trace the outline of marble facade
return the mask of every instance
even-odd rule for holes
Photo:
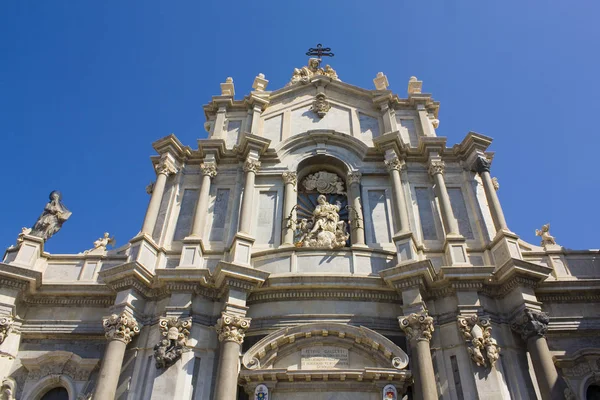
[[[471,131],[459,144],[448,145],[445,137],[437,136],[439,103],[422,91],[423,83],[411,76],[406,97],[393,93],[385,74],[378,74],[371,90],[342,82],[335,71],[311,60],[306,67],[294,71],[289,85],[269,92],[266,76],[257,75],[251,94],[236,100],[233,79],[221,83],[221,92],[204,107],[208,136],[192,148],[170,135],[154,142],[156,181],[148,187],[150,198],[141,232],[120,248],[107,249],[108,233],[89,251],[76,254],[50,254],[44,250],[45,239],[24,231],[15,245],[7,249],[0,267],[0,399],[45,399],[52,389],[65,399],[207,399],[401,399],[586,399],[600,384],[600,250],[567,250],[545,230],[541,246],[524,242],[505,220],[491,168],[491,138]],[[349,234],[332,248],[304,246],[302,236],[322,195],[335,214],[328,223],[343,226]]]

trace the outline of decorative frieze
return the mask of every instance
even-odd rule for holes
[[[444,174],[445,172],[445,162],[441,160],[432,160],[429,162],[429,166],[428,171],[431,176],[433,176],[437,174]]]
[[[245,173],[250,172],[257,173],[261,165],[260,161],[248,158],[245,162],[243,169]]]
[[[137,322],[134,317],[124,312],[119,315],[113,314],[103,319],[103,323],[106,338],[110,340],[119,340],[125,342],[126,344],[130,343],[133,337],[138,334],[140,330]]]
[[[285,184],[290,184],[294,186],[294,190],[296,190],[297,182],[297,173],[292,171],[287,171],[282,173],[282,178]]]
[[[226,313],[222,313],[221,318],[217,321],[216,328],[219,342],[228,341],[233,341],[241,345],[244,339],[246,331],[250,326],[251,319]]]
[[[486,357],[492,367],[499,358],[500,348],[497,344],[496,340],[492,337],[492,327],[489,319],[473,315],[471,316],[458,316],[458,322],[459,328],[464,338],[468,345],[468,351],[471,358],[478,366],[486,366]]]
[[[405,165],[405,162],[401,160],[397,157],[394,157],[383,161],[385,164],[388,171],[389,172],[391,172],[395,170],[400,172]]]
[[[517,333],[526,341],[530,338],[537,336],[544,337],[548,329],[549,317],[547,313],[525,309],[520,315],[516,317],[514,321],[511,325],[511,329]]]
[[[0,344],[2,344],[5,340],[12,329],[13,324],[14,322],[11,316],[3,316],[1,317],[0,318]]]
[[[430,341],[432,337],[432,332],[434,331],[433,318],[429,316],[426,311],[418,314],[416,313],[412,313],[405,317],[399,317],[399,321],[400,327],[404,332],[410,341],[419,341],[423,340]]]
[[[158,174],[163,174],[168,176],[172,174],[174,174],[178,172],[178,170],[175,164],[167,157],[162,157],[155,167]]]
[[[164,369],[169,367],[175,363],[182,355],[189,335],[192,324],[191,318],[185,319],[179,319],[175,317],[169,317],[167,318],[161,318],[159,322],[159,328],[161,332],[162,338],[154,347],[154,356],[157,369]]]
[[[216,177],[217,173],[217,168],[215,163],[201,163],[200,166],[201,171],[204,176],[208,176],[212,178]]]
[[[312,105],[311,111],[318,115],[319,118],[323,118],[326,114],[331,108],[331,105],[328,100],[325,94],[320,93],[315,96],[315,99]]]

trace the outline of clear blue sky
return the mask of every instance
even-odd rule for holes
[[[155,177],[148,157],[154,154],[150,143],[172,132],[185,144],[195,147],[197,138],[205,138],[203,107],[219,90],[219,85],[228,75],[234,78],[238,98],[249,92],[255,74],[264,73],[272,90],[285,85],[294,67],[305,65],[307,48],[321,42],[337,53],[331,63],[343,81],[370,89],[379,70],[387,74],[392,90],[404,96],[408,78],[413,74],[424,81],[424,89],[441,102],[439,135],[447,136],[449,145],[457,143],[471,130],[493,137],[496,156],[492,169],[501,186],[499,193],[510,228],[527,241],[538,243],[533,231],[548,221],[559,244],[575,249],[598,248],[599,188],[597,154],[600,147],[597,116],[600,90],[599,65],[600,1],[406,1],[246,2],[164,1],[4,1],[0,5],[0,141],[3,157],[0,248],[13,244],[22,226],[31,226],[42,210],[52,189],[60,190],[73,215],[60,232],[48,241],[46,249],[56,254],[84,251],[106,230],[114,234],[120,247],[139,231],[149,199],[144,188]]]

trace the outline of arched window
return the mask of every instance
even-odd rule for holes
[[[587,388],[586,395],[586,400],[600,400],[600,386],[596,385],[591,385]]]
[[[41,400],[69,400],[69,398],[68,391],[63,387],[56,387],[52,389],[51,389],[44,394],[41,398]]]

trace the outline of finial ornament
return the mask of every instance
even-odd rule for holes
[[[246,160],[243,168],[244,172],[252,172],[257,173],[261,165],[260,161],[248,158]]]
[[[265,75],[263,73],[259,73],[255,78],[252,87],[255,91],[259,92],[263,92],[265,91],[269,81],[265,79]]]
[[[8,335],[12,329],[13,324],[14,322],[11,316],[3,316],[1,317],[0,318],[0,344],[2,344],[8,336]]]
[[[326,114],[331,108],[331,105],[328,100],[325,94],[320,93],[315,96],[315,99],[312,105],[311,111],[318,115],[319,118],[323,118]]]
[[[200,164],[200,168],[203,175],[208,176],[212,178],[216,177],[217,173],[217,168],[215,163],[209,162],[211,163],[204,163]]]
[[[540,311],[537,311],[526,309],[518,316],[517,316],[511,325],[511,329],[520,335],[525,342],[530,338],[537,336],[544,337],[548,329],[549,319],[548,314]]]
[[[376,90],[387,90],[389,83],[387,77],[383,72],[379,72],[376,77],[376,78],[373,79],[374,85],[375,83]]]
[[[492,367],[499,358],[500,348],[491,333],[492,329],[489,318],[479,317],[476,314],[471,316],[458,316],[458,322],[459,328],[465,341],[467,342],[469,354],[471,358],[478,366],[486,366],[486,358],[483,354],[485,353]]]
[[[165,318],[160,318],[159,327],[162,337],[158,344],[154,345],[154,354],[157,369],[165,369],[176,363],[183,353],[186,342],[189,336],[192,323],[191,318],[183,319],[179,319],[175,317],[169,317]]]
[[[437,174],[444,174],[445,172],[445,165],[444,161],[440,160],[431,160],[429,163],[429,168],[428,170],[429,174],[433,176]]]
[[[230,314],[223,312],[221,318],[219,318],[215,327],[218,335],[218,339],[220,342],[227,341],[233,341],[241,345],[245,337],[246,330],[250,328],[251,319]]]
[[[233,97],[235,94],[233,79],[232,77],[227,77],[225,83],[220,83],[221,89],[221,96],[228,96]]]
[[[536,230],[536,236],[540,236],[541,238],[541,245],[542,247],[546,247],[548,245],[555,245],[557,244],[554,237],[550,234],[549,229],[550,229],[550,225],[549,223],[542,226],[541,230]]]
[[[409,95],[416,94],[420,94],[422,89],[422,84],[423,82],[418,80],[417,77],[413,76],[409,78],[408,89],[408,93]]]
[[[433,318],[428,315],[427,311],[423,311],[422,313],[412,313],[405,317],[399,317],[400,328],[403,330],[410,341],[421,341],[423,340],[430,341],[432,337],[432,332],[434,331]]]
[[[49,196],[49,201],[46,205],[42,214],[31,229],[25,227],[22,231],[22,235],[26,234],[42,238],[45,242],[47,240],[60,230],[64,222],[68,220],[72,213],[66,207],[62,202],[62,196],[60,192],[54,189]]]
[[[334,57],[334,53],[331,52],[331,48],[327,47],[328,48],[323,48],[321,43],[317,44],[316,48],[309,48],[309,49],[306,54],[308,56],[317,56],[319,59],[324,56],[330,57]]]
[[[120,315],[113,314],[103,319],[103,323],[106,338],[110,340],[119,340],[127,344],[129,344],[134,336],[138,334],[140,330],[137,322],[134,317],[123,311]]]

